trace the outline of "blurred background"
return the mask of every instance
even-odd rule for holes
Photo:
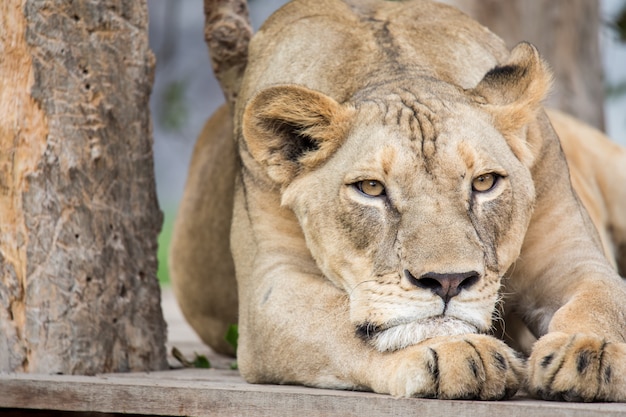
[[[185,183],[188,165],[195,140],[206,120],[224,101],[219,85],[213,76],[203,35],[204,17],[202,0],[169,1],[157,0],[148,0],[150,19],[150,45],[157,58],[155,82],[150,102],[153,122],[155,166],[158,196],[165,220],[159,240],[159,279],[163,284],[169,281],[167,270],[167,255],[172,226]],[[626,146],[626,35],[624,31],[626,0],[600,0],[601,13],[600,46],[605,78],[605,130],[612,139]],[[269,15],[287,0],[248,0],[253,28],[256,30]]]

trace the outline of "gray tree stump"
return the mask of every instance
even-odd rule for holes
[[[153,162],[151,126],[148,102],[153,80],[154,58],[148,46],[146,1],[120,0],[89,0],[73,2],[46,0],[1,0],[0,5],[0,371],[82,374],[163,369],[166,365],[165,326],[160,305],[160,291],[156,277],[157,236],[163,220],[156,197]]]

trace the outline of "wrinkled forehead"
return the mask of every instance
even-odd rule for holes
[[[411,89],[405,88],[382,95],[364,97],[354,104],[357,110],[351,136],[356,137],[362,151],[373,156],[383,152],[390,153],[389,148],[394,148],[399,158],[408,158],[425,164],[443,159],[455,164],[459,154],[471,149],[479,153],[488,153],[495,142],[503,139],[490,122],[490,116],[473,105],[460,93],[452,94],[448,91],[439,94],[427,93],[416,93]]]

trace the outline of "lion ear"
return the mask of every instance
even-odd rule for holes
[[[331,156],[343,142],[347,134],[354,110],[350,107],[342,105],[330,97],[323,94],[300,86],[290,85],[268,87],[253,97],[244,110],[242,132],[252,157],[267,169],[268,176],[279,184],[286,185],[298,175],[319,166]]]
[[[536,117],[542,106],[542,102],[548,94],[552,81],[552,74],[546,63],[542,60],[536,48],[528,42],[522,42],[514,47],[507,62],[490,70],[472,91],[472,95],[492,114],[495,126],[504,136],[519,159],[528,164],[533,159],[527,144],[524,138],[525,128]]]

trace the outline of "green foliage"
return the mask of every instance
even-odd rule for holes
[[[621,97],[626,94],[626,81],[622,81],[616,84],[610,85],[609,85],[606,90],[607,97],[611,99],[613,99]]]
[[[210,362],[206,356],[194,353],[194,360],[190,361],[175,347],[173,347],[171,352],[173,357],[179,361],[184,367],[189,368],[201,368],[206,369],[211,368]]]
[[[225,340],[232,346],[235,352],[237,352],[238,342],[238,324],[231,324],[229,327],[225,336]],[[238,370],[238,366],[237,361],[231,363],[230,369],[234,370]]]
[[[238,325],[236,324],[231,324],[229,327],[225,336],[225,340],[232,346],[236,353],[237,350],[238,342]]]
[[[161,232],[158,238],[158,268],[157,275],[160,285],[169,284],[170,281],[169,276],[169,271],[168,256],[173,227],[176,211],[174,210],[164,210],[164,221]]]
[[[210,362],[206,356],[195,353],[195,357],[192,363],[195,368],[202,368],[206,369],[211,368],[211,366]]]
[[[185,100],[185,95],[187,88],[187,84],[186,80],[178,80],[180,81],[175,81],[166,86],[161,98],[161,102],[159,114],[159,123],[164,129],[172,131],[179,131],[186,124],[189,113]]]

